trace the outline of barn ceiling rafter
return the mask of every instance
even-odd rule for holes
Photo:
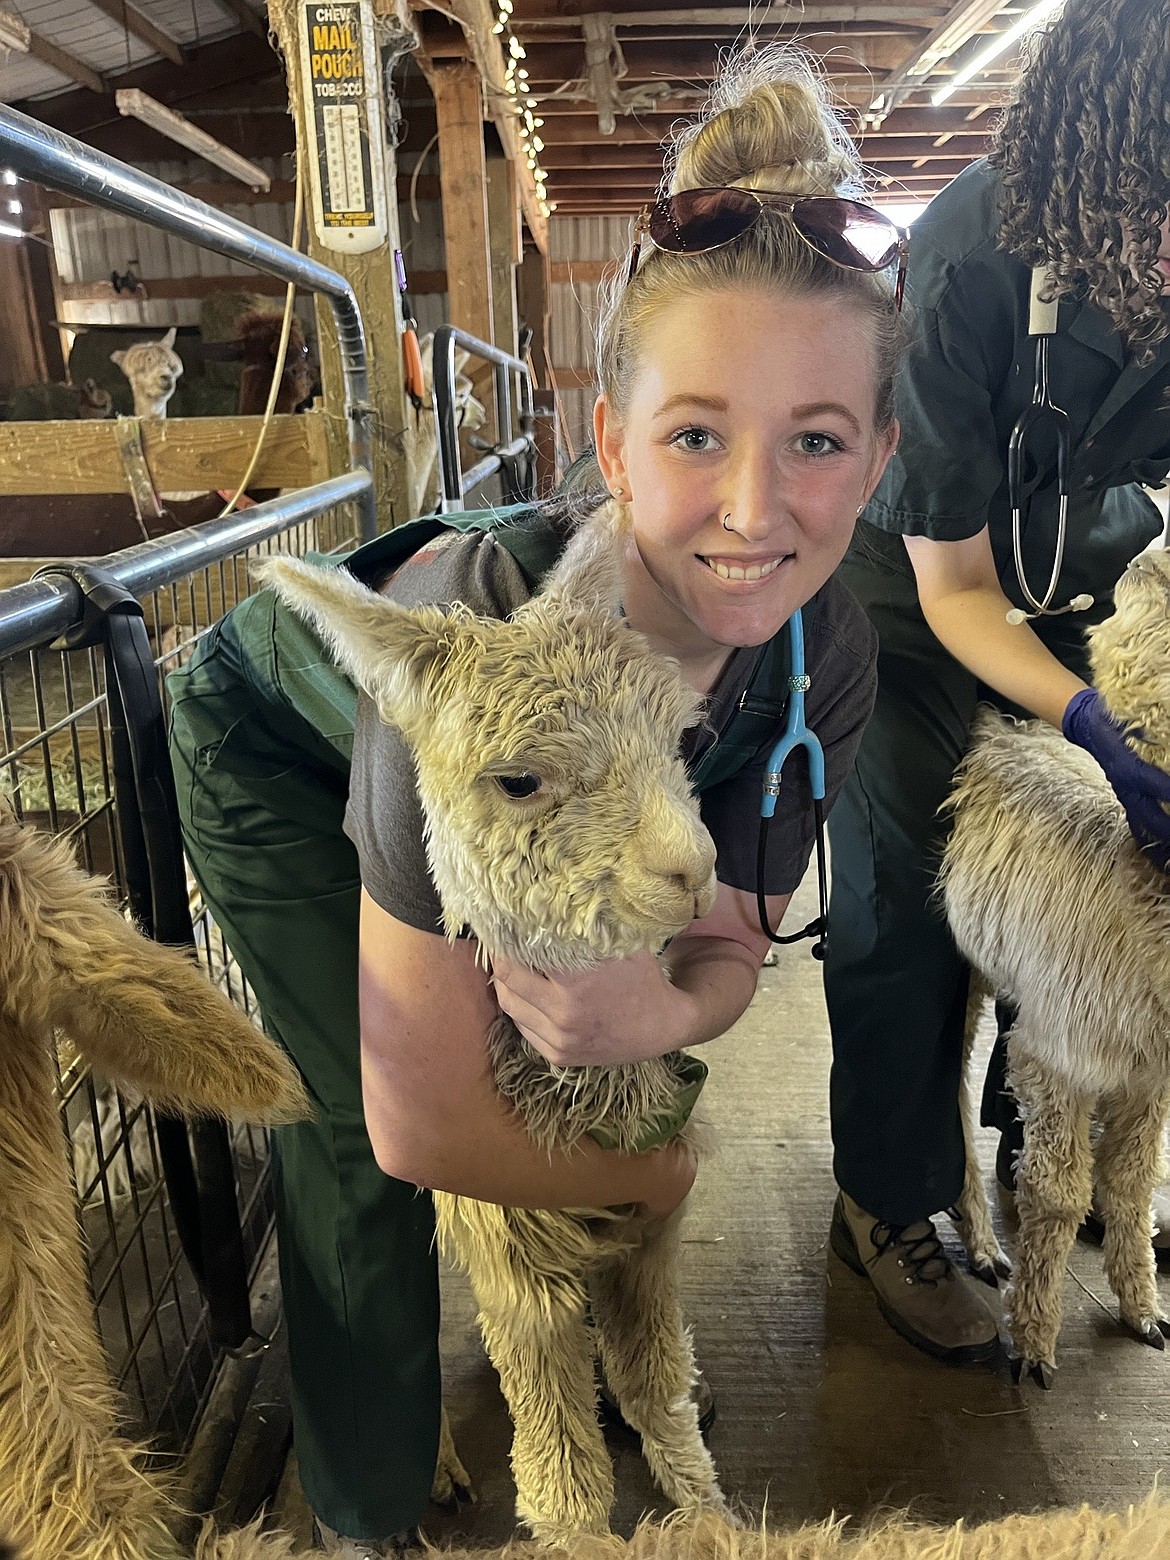
[[[1008,32],[1037,0],[860,0],[856,3],[666,6],[659,0],[449,0],[410,0],[420,36],[419,64],[462,56],[473,63],[483,82],[483,110],[517,169],[517,184],[531,231],[542,233],[548,213],[631,214],[652,194],[661,175],[663,147],[676,121],[699,106],[710,86],[719,54],[747,39],[796,41],[823,58],[832,86],[856,133],[877,199],[926,200],[987,148],[988,133],[1014,78],[1018,52],[1011,46],[935,108],[930,99],[998,36]],[[259,0],[34,0],[1,0],[30,26],[28,50],[0,56],[0,97],[78,137],[134,161],[165,157],[168,149],[147,127],[119,124],[113,93],[136,86],[250,159],[278,155],[292,146],[278,59],[267,42],[267,19]],[[408,70],[401,80],[405,154],[422,153],[436,132],[433,97],[419,72]]]

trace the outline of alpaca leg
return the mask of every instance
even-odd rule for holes
[[[471,1479],[460,1459],[453,1438],[445,1403],[441,1410],[440,1436],[434,1477],[431,1492],[431,1500],[439,1505],[454,1507],[462,1500],[474,1502],[476,1498]]]
[[[678,1507],[725,1509],[714,1466],[699,1430],[697,1410],[691,1395],[696,1373],[691,1340],[683,1320],[678,1295],[681,1210],[665,1223],[648,1227],[640,1246],[597,1267],[590,1286],[600,1354],[606,1379],[628,1424],[640,1434],[646,1459],[660,1488]]]
[[[1014,1348],[1013,1373],[1017,1380],[1029,1373],[1044,1387],[1050,1386],[1061,1316],[1063,1279],[1067,1260],[1079,1226],[1090,1205],[1092,1189],[1088,1106],[1062,1079],[1028,1056],[1020,1056],[1013,1042],[1009,1065],[1013,1089],[1020,1103],[1024,1121],[1024,1145],[1017,1171],[1016,1199],[1019,1216],[1019,1241],[1013,1276],[1006,1295],[1006,1306]]]
[[[1098,1206],[1104,1222],[1104,1264],[1110,1286],[1118,1297],[1122,1319],[1150,1344],[1163,1349],[1163,1328],[1167,1325],[1158,1304],[1155,1260],[1151,1244],[1152,1228],[1151,1206],[1154,1191],[1162,1175],[1162,1136],[1170,1104],[1168,1093],[1121,1090],[1103,1100],[1097,1109],[1102,1128],[1095,1155]]]
[[[513,1421],[512,1467],[517,1490],[517,1515],[539,1542],[549,1546],[563,1545],[583,1534],[606,1534],[614,1496],[612,1468],[597,1416],[593,1345],[585,1319],[584,1287],[573,1286],[572,1293],[521,1294],[513,1309],[480,1310],[480,1322],[487,1352],[497,1370]]]
[[[978,1162],[974,1136],[976,1108],[972,1093],[971,1058],[977,1030],[987,992],[977,972],[971,971],[964,1043],[964,1060],[960,1099],[965,1151],[964,1185],[957,1206],[951,1213],[967,1253],[973,1275],[996,1288],[999,1279],[1010,1277],[1011,1265],[995,1234],[984,1184]]]

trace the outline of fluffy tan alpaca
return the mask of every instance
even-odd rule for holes
[[[677,754],[699,702],[680,674],[615,614],[624,511],[613,503],[580,530],[544,590],[505,622],[477,618],[463,608],[401,608],[338,570],[318,570],[288,559],[266,560],[255,571],[310,620],[414,750],[430,860],[450,937],[470,926],[489,960],[501,953],[541,971],[567,970],[661,946],[713,902],[715,854]],[[435,1200],[442,1245],[470,1274],[488,1352],[499,1373],[515,1426],[512,1454],[519,1517],[545,1544],[607,1529],[614,1481],[596,1412],[594,1353],[663,1490],[679,1506],[723,1505],[690,1396],[695,1364],[677,1298],[678,1220],[648,1228],[627,1209],[565,1212],[511,1209],[438,1193]],[[619,1149],[633,1149],[652,1125],[669,1117],[680,1088],[679,1054],[633,1066],[552,1068],[502,1016],[488,1037],[497,1083],[540,1146],[562,1152],[595,1128]]]
[[[156,341],[134,343],[128,348],[111,353],[110,358],[122,371],[130,382],[134,400],[134,416],[141,418],[165,418],[168,403],[183,372],[183,361],[173,349],[177,329],[173,327]]]
[[[142,1471],[140,1450],[117,1436],[118,1410],[95,1327],[49,1059],[55,1030],[62,1030],[107,1077],[141,1090],[157,1103],[191,1111],[237,1114],[258,1121],[295,1120],[308,1108],[298,1076],[278,1050],[212,987],[193,962],[140,936],[112,906],[98,883],[78,870],[66,848],[20,825],[0,799],[0,1534],[14,1541],[23,1560],[177,1560],[179,1553],[166,1525],[171,1508],[160,1486]],[[203,1552],[216,1554],[210,1535]]]
[[[947,913],[959,947],[993,992],[1020,1010],[1009,1041],[1009,1075],[1024,1116],[1025,1141],[1017,1172],[1020,1247],[1006,1300],[1018,1372],[1027,1371],[1047,1387],[1054,1367],[1065,1261],[1095,1189],[1105,1227],[1104,1266],[1125,1322],[1158,1349],[1168,1328],[1157,1298],[1151,1244],[1151,1197],[1160,1176],[1163,1132],[1170,1106],[1170,880],[1144,858],[1130,836],[1123,812],[1096,762],[1043,722],[1021,724],[987,712],[953,793],[954,826],[940,875]],[[1170,552],[1140,556],[1117,585],[1115,615],[1089,632],[1094,682],[1116,718],[1145,734],[1132,744],[1143,759],[1170,770]],[[969,1176],[962,1230],[979,1262],[997,1250],[979,1178]],[[1103,1130],[1090,1147],[1090,1112]]]

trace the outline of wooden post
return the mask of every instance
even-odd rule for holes
[[[502,152],[487,157],[487,191],[494,329],[494,344],[514,354],[517,349],[518,321],[516,273],[522,257],[521,216],[513,165]]]
[[[480,76],[474,64],[464,59],[433,61],[431,68],[431,85],[435,99],[450,322],[487,342],[495,343],[487,199],[487,169],[484,142]],[[468,365],[478,398],[493,414],[492,367],[474,361]]]
[[[546,253],[531,247],[525,251],[518,273],[519,322],[532,330],[530,358],[535,383],[537,408],[545,413],[536,420],[537,464],[537,490],[542,495],[552,491],[560,477],[557,459],[557,433],[555,413],[555,388],[549,355],[550,263]]]
[[[56,314],[52,250],[31,237],[21,240],[0,240],[0,315],[8,325],[5,351],[0,354],[0,393],[7,393],[32,383],[64,380],[65,366],[60,337],[51,323]],[[19,187],[27,230],[48,239],[47,226],[39,207],[39,189],[27,182]]]
[[[363,253],[340,252],[322,245],[311,221],[307,188],[305,217],[308,253],[348,279],[354,291],[364,323],[369,372],[370,400],[373,410],[373,474],[379,509],[380,531],[411,517],[410,488],[404,449],[407,427],[400,330],[400,308],[392,252],[400,246],[396,193],[396,161],[392,147],[386,144],[387,242]],[[307,182],[313,141],[307,129],[298,28],[301,0],[271,0],[268,12],[284,60],[289,96],[296,128],[297,158]],[[338,472],[347,468],[341,365],[329,302],[316,299],[316,313],[324,404],[329,434],[331,471]],[[384,92],[379,72],[377,86]]]

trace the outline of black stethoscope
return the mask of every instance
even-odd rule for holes
[[[1058,300],[1048,301],[1041,295],[1050,289],[1051,277],[1043,264],[1032,269],[1028,335],[1035,340],[1034,386],[1032,402],[1015,422],[1009,439],[1007,471],[1014,562],[1020,590],[1030,609],[1012,608],[1006,618],[1014,627],[1038,616],[1055,616],[1092,607],[1095,598],[1081,593],[1064,606],[1055,608],[1051,604],[1063,565],[1070,503],[1071,427],[1068,413],[1051,399],[1049,380],[1049,340],[1058,330]],[[1054,559],[1049,581],[1042,599],[1033,593],[1025,571],[1022,543],[1023,513],[1022,493],[1025,447],[1029,435],[1046,422],[1055,434],[1057,451],[1058,521]]]
[[[789,699],[785,731],[772,749],[765,774],[761,804],[756,873],[757,907],[761,928],[772,943],[788,945],[807,938],[815,939],[811,952],[814,958],[823,961],[828,926],[826,861],[824,843],[825,760],[822,744],[807,724],[805,716],[805,696],[811,683],[805,669],[805,649],[802,613],[798,607],[788,621],[790,653]],[[796,748],[805,749],[814,811],[819,902],[819,916],[799,932],[784,936],[774,933],[769,925],[764,887],[764,879],[769,821],[774,815],[781,788],[783,765]]]

